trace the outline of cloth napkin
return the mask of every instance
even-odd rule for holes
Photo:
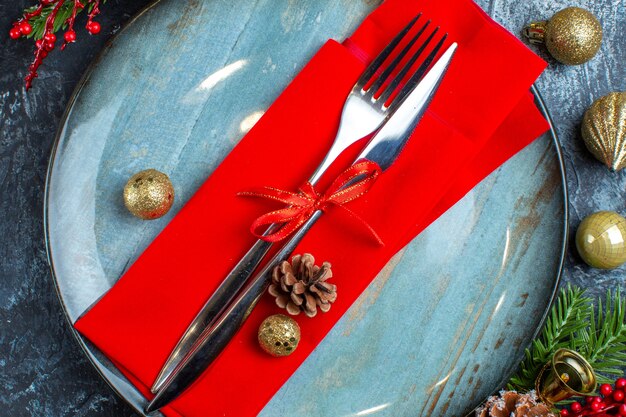
[[[333,282],[338,285],[338,299],[329,312],[310,319],[298,316],[303,338],[294,354],[278,360],[263,353],[256,344],[256,332],[262,319],[280,311],[269,296],[264,296],[230,344],[195,384],[164,411],[167,416],[255,416],[296,370],[385,265],[390,258],[497,167],[545,131],[549,127],[533,103],[529,88],[546,64],[469,0],[387,0],[363,22],[356,32],[342,44],[331,40],[326,43],[256,124],[115,286],[74,325],[77,329],[107,355],[145,395],[168,356],[192,319],[220,282],[254,242],[248,227],[258,215],[279,208],[274,203],[238,197],[236,193],[265,185],[294,191],[307,179],[328,150],[334,138],[345,98],[369,61],[419,12],[449,33],[449,39],[459,43],[458,51],[434,100],[397,162],[378,178],[371,191],[348,206],[374,228],[386,244],[381,247],[339,210],[330,209],[303,240],[294,253],[311,252],[320,262],[326,260],[333,264]],[[362,143],[347,150],[319,184],[323,187],[348,166],[361,149]]]

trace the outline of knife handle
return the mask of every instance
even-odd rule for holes
[[[203,311],[202,327],[210,326],[221,313],[225,310],[228,305],[243,286],[272,246],[273,243],[258,239],[246,254],[228,274],[218,288],[205,304]]]
[[[287,259],[299,243],[321,216],[323,212],[319,210],[314,213],[276,254],[266,265],[248,284],[242,292],[238,295],[216,323],[210,330],[206,342],[210,344],[212,338],[221,339],[221,334],[226,333],[230,334],[229,340],[243,323],[254,307],[269,284],[274,267],[284,260]]]
[[[203,306],[173,350],[154,383],[151,391],[156,394],[161,388],[166,380],[179,365],[183,357],[196,342],[202,332],[213,324],[216,320],[226,309],[235,296],[241,289],[265,256],[271,247],[273,243],[258,239],[245,255],[229,273],[220,285]],[[275,231],[281,226],[273,225],[267,230],[266,235]]]
[[[213,325],[205,329],[193,345],[176,370],[164,385],[146,409],[147,414],[166,405],[187,389],[221,353],[241,327],[263,294],[270,282],[273,269],[277,264],[288,258],[302,239],[324,212],[316,211],[309,220],[302,225],[291,238],[256,276],[252,279]]]

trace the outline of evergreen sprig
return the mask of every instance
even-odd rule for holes
[[[101,24],[94,20],[100,14],[100,5],[106,2],[106,0],[38,0],[36,5],[26,9],[21,17],[14,21],[9,33],[11,39],[17,40],[23,37],[31,38],[35,43],[34,60],[28,68],[28,73],[25,78],[26,91],[30,88],[34,79],[38,77],[38,70],[47,56],[55,49],[57,39],[62,42],[60,49],[64,50],[67,45],[77,41],[77,34],[74,29],[77,15],[86,10],[88,15],[85,27],[86,31],[93,36],[101,31]],[[64,33],[59,37],[55,34],[63,28]]]
[[[28,20],[32,27],[32,32],[26,36],[29,38],[40,39],[44,36],[46,21],[54,9],[54,5],[42,7],[41,13],[36,15]],[[66,1],[59,9],[55,18],[54,19],[52,32],[55,33],[62,29],[66,29],[68,25],[67,22],[72,14],[74,6],[74,1]],[[24,11],[28,14],[33,13],[37,10],[38,6],[33,6]],[[89,2],[86,7],[89,14],[93,9],[94,3]],[[76,15],[79,14],[86,9],[78,7]],[[102,3],[106,3],[106,0],[103,0]]]
[[[620,291],[608,291],[604,304],[600,298],[597,303],[597,312],[592,299],[586,295],[583,289],[568,286],[560,291],[557,299],[553,305],[541,333],[532,343],[531,347],[525,351],[525,356],[516,375],[509,381],[508,388],[523,391],[534,389],[535,380],[542,367],[549,361],[556,350],[566,348],[576,351],[586,358],[595,370],[600,383],[611,382],[607,375],[622,375],[623,371],[619,368],[626,367],[626,324],[624,320],[626,312],[626,301],[622,299]]]
[[[585,328],[578,337],[578,352],[585,357],[598,373],[599,382],[613,382],[601,374],[622,376],[623,372],[622,368],[626,365],[626,325],[624,321],[626,310],[626,300],[622,300],[619,288],[613,295],[609,290],[607,293],[604,310],[602,304],[602,300],[598,300],[598,309],[597,316],[592,309],[589,319],[589,328]]]
[[[42,9],[40,14],[34,16],[29,21],[33,29],[31,33],[26,36],[29,38],[41,39],[44,35],[47,17],[49,17],[55,6],[47,6]],[[66,21],[71,15],[73,8],[73,3],[69,2],[65,2],[59,9],[53,23],[53,27],[52,31],[53,33],[66,26]],[[37,10],[37,6],[34,6],[26,10],[27,13],[33,13]]]

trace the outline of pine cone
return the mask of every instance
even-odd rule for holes
[[[291,262],[284,261],[273,269],[272,282],[267,291],[276,298],[276,304],[280,307],[286,309],[289,314],[297,315],[302,311],[309,317],[314,317],[317,313],[317,307],[323,312],[329,311],[332,303],[337,299],[336,286],[325,281],[332,277],[331,263],[324,262],[321,267],[315,265],[315,258],[310,254],[294,255]]]
[[[476,410],[476,417],[557,417],[547,405],[539,401],[534,390],[526,394],[520,394],[514,391],[501,391],[499,397],[495,396],[490,397],[484,405]]]

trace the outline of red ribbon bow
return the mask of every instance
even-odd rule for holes
[[[342,208],[365,227],[379,244],[383,246],[383,241],[369,224],[355,213],[344,205],[366,194],[382,171],[376,162],[366,160],[353,165],[341,173],[333,182],[323,195],[308,181],[300,188],[298,193],[278,189],[271,187],[261,187],[248,191],[239,193],[239,195],[266,198],[290,205],[288,207],[267,213],[257,218],[252,224],[250,229],[252,234],[258,238],[270,242],[277,242],[284,239],[301,227],[317,210],[325,210],[331,204]],[[277,232],[264,235],[257,230],[272,224],[284,224]],[[352,181],[361,176],[365,177],[350,185]]]

